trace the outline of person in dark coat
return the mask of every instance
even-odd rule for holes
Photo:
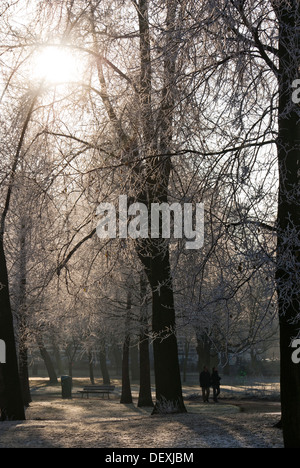
[[[203,370],[200,374],[200,380],[199,378],[200,384],[201,389],[202,387],[202,394],[203,402],[208,402],[209,400],[210,389],[211,381],[210,374],[206,366],[204,366]]]
[[[217,397],[219,396],[220,392],[220,382],[221,378],[218,373],[217,369],[214,367],[212,370],[211,379],[211,383],[213,390],[213,398],[216,403],[218,401]]]

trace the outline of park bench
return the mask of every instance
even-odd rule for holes
[[[77,392],[80,393],[82,397],[86,394],[87,396],[87,398],[89,398],[89,394],[102,394],[104,399],[104,395],[107,394],[109,400],[109,395],[114,391],[115,387],[116,386],[110,385],[89,385],[87,386],[86,386],[81,390]]]

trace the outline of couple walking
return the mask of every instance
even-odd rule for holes
[[[217,369],[214,367],[212,370],[212,374],[210,374],[206,366],[204,366],[203,370],[200,374],[200,387],[202,388],[202,392],[203,402],[209,402],[210,387],[214,388],[213,389],[213,399],[216,403],[218,400],[217,398],[220,393],[220,382],[221,378],[218,373]]]

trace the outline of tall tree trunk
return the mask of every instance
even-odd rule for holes
[[[183,400],[180,371],[179,365],[177,341],[175,329],[175,315],[172,280],[170,269],[169,250],[161,245],[163,241],[153,239],[148,242],[147,249],[148,255],[145,251],[139,256],[145,266],[152,293],[152,324],[154,360],[155,365],[154,368],[156,388],[156,403],[154,407],[153,413],[162,412],[186,412]]]
[[[58,382],[56,373],[50,356],[48,352],[43,343],[42,337],[38,337],[37,340],[38,345],[40,352],[45,364],[48,374],[50,383],[53,384],[57,384]]]
[[[171,166],[169,155],[172,143],[172,129],[174,105],[174,86],[177,50],[174,40],[174,27],[178,2],[174,0],[167,0],[166,5],[165,46],[164,59],[164,74],[161,106],[158,118],[158,132],[159,136],[155,144],[151,94],[152,82],[150,37],[148,15],[148,0],[140,0],[138,14],[139,19],[141,72],[140,77],[140,102],[144,144],[148,152],[147,156],[152,156],[148,165],[148,171],[145,188],[140,194],[138,201],[148,205],[148,211],[151,212],[151,203],[157,203],[168,202],[168,189]],[[153,349],[154,353],[154,365],[156,389],[156,402],[153,412],[186,412],[182,395],[181,379],[179,366],[177,340],[175,332],[175,315],[173,291],[168,243],[159,239],[149,239],[149,241],[140,241],[137,248],[139,257],[143,265],[151,287],[152,295],[152,331],[154,335]],[[157,150],[162,156],[153,157]]]
[[[169,155],[171,149],[174,100],[176,62],[178,47],[175,24],[177,7],[181,4],[176,0],[165,1],[166,11],[165,38],[163,61],[163,88],[161,94],[161,105],[158,113],[156,129],[152,105],[152,72],[150,34],[148,15],[149,0],[136,0],[135,4],[138,17],[139,29],[140,63],[140,76],[138,93],[140,110],[140,121],[132,133],[136,135],[136,129],[140,125],[142,129],[144,163],[139,166],[135,164],[131,174],[130,180],[137,193],[136,201],[144,203],[150,208],[151,202],[168,202],[167,198],[171,163]],[[168,246],[161,246],[160,240],[154,239],[147,242],[137,241],[137,251],[150,283],[152,292],[152,330],[156,337],[153,345],[157,404],[154,408],[154,412],[163,410],[170,411],[185,412],[182,394],[181,381],[178,357],[177,340],[175,332],[175,314],[172,281],[170,271],[170,263]],[[101,87],[101,98],[122,150],[123,161],[127,163],[139,157],[140,150],[137,136],[131,137],[125,133],[109,98],[101,61],[97,61],[99,82]],[[98,51],[93,13],[95,9],[91,8],[91,23],[94,40],[95,52]],[[127,338],[124,346],[125,358],[126,354]]]
[[[300,195],[299,191],[300,151],[300,120],[299,105],[293,102],[292,96],[294,80],[299,78],[299,67],[300,63],[299,48],[300,8],[298,1],[292,0],[288,2],[282,2],[274,7],[279,21],[279,102],[278,135],[277,145],[278,149],[279,185],[278,212],[277,226],[278,230],[277,240],[277,270],[276,274],[279,311],[280,335],[281,381],[281,396],[282,420],[284,444],[286,448],[300,448],[300,371],[299,364],[294,364],[291,358],[292,353],[291,342],[298,336],[300,326],[299,311],[300,295],[299,290],[300,254]]]
[[[125,324],[125,338],[123,346],[122,372],[122,392],[121,396],[120,403],[127,404],[132,403],[132,398],[130,381],[129,368],[129,360],[130,338],[130,331],[131,309],[131,292],[129,289],[127,295],[127,300]]]
[[[138,407],[152,407],[154,406],[152,398],[151,387],[150,360],[149,346],[148,325],[148,311],[146,297],[147,288],[146,279],[142,273],[140,279],[141,303],[141,309],[140,318],[141,328],[139,344],[140,358],[140,383],[138,403]]]
[[[0,369],[2,385],[1,410],[1,418],[9,420],[25,420],[25,415],[19,376],[15,339],[14,332],[13,317],[11,307],[9,292],[9,287],[7,267],[2,235],[0,241],[0,338],[6,343],[6,363],[0,365]]]

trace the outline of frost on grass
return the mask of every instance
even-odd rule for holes
[[[177,402],[171,401],[162,396],[156,403],[155,408],[155,414],[173,414],[180,413],[179,402]]]
[[[261,411],[253,413],[240,412],[234,407],[225,403],[206,405],[191,401],[187,408],[189,413],[173,414],[167,414],[163,417],[151,417],[152,408],[138,408],[134,405],[121,405],[118,400],[107,401],[94,398],[89,400],[74,399],[69,401],[52,399],[32,403],[26,413],[27,420],[23,422],[8,422],[0,423],[0,448],[11,447],[72,448],[182,448],[220,448],[233,447],[270,448],[283,447],[281,430],[273,428],[279,417],[277,408],[268,414],[263,406]],[[167,405],[168,410],[173,409]]]

